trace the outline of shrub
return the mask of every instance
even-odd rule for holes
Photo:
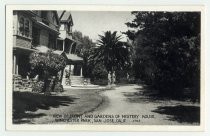
[[[40,81],[37,82],[32,85],[32,92],[34,92],[39,93],[43,91],[44,86],[44,82]]]
[[[108,85],[108,80],[106,79],[96,79],[92,81],[93,84],[98,85]]]
[[[57,82],[55,83],[54,92],[63,92],[64,91],[63,87],[60,82]]]
[[[53,90],[54,80],[50,80],[49,82],[49,78],[52,76],[57,76],[58,72],[64,69],[66,65],[66,60],[63,56],[56,54],[55,54],[51,51],[49,51],[46,53],[35,52],[30,55],[30,62],[32,70],[40,69],[38,70],[41,71],[42,74],[44,79],[44,88],[43,90],[47,93],[45,94],[50,94],[49,92]]]
[[[108,73],[104,65],[99,63],[100,64],[96,64],[92,72],[93,78],[94,80],[101,79],[106,79],[107,81],[108,76],[107,78]]]

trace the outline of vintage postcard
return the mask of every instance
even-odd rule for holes
[[[6,5],[6,51],[6,130],[33,130],[44,131],[48,130],[57,131],[89,131],[203,131],[205,122],[204,111],[205,111],[204,102],[204,6],[106,6],[80,5]]]

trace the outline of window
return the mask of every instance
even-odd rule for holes
[[[24,35],[24,18],[22,16],[19,21],[19,26],[20,24],[19,28],[20,34],[23,35]]]
[[[23,36],[29,37],[30,35],[29,36],[30,32],[30,23],[28,19],[24,19],[23,17],[20,17],[19,22],[19,34]]]
[[[69,29],[69,33],[72,33],[72,26],[70,26]]]
[[[69,27],[70,28],[69,22],[67,25],[67,30],[68,34],[70,31]]]
[[[68,33],[72,33],[72,27],[69,23],[65,25],[65,29]]]
[[[25,32],[25,34],[28,38],[29,36],[29,20],[25,20],[25,30],[24,28]]]

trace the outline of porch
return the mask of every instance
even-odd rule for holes
[[[67,86],[79,85],[83,85],[84,84],[83,71],[82,64],[83,66],[83,59],[80,57],[74,54],[66,54],[67,60],[67,65],[63,71],[62,84],[62,85]]]

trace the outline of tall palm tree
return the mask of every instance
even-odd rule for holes
[[[113,75],[114,71],[118,68],[122,69],[122,68],[130,63],[129,60],[130,55],[129,54],[129,48],[128,44],[126,44],[120,41],[121,37],[122,36],[118,36],[116,31],[115,31],[112,33],[111,31],[108,31],[104,32],[104,35],[99,35],[99,39],[98,41],[99,47],[97,48],[96,49],[94,54],[93,57],[94,58],[96,63],[98,62],[102,62],[105,66],[107,71],[111,73],[111,81],[113,81]]]

